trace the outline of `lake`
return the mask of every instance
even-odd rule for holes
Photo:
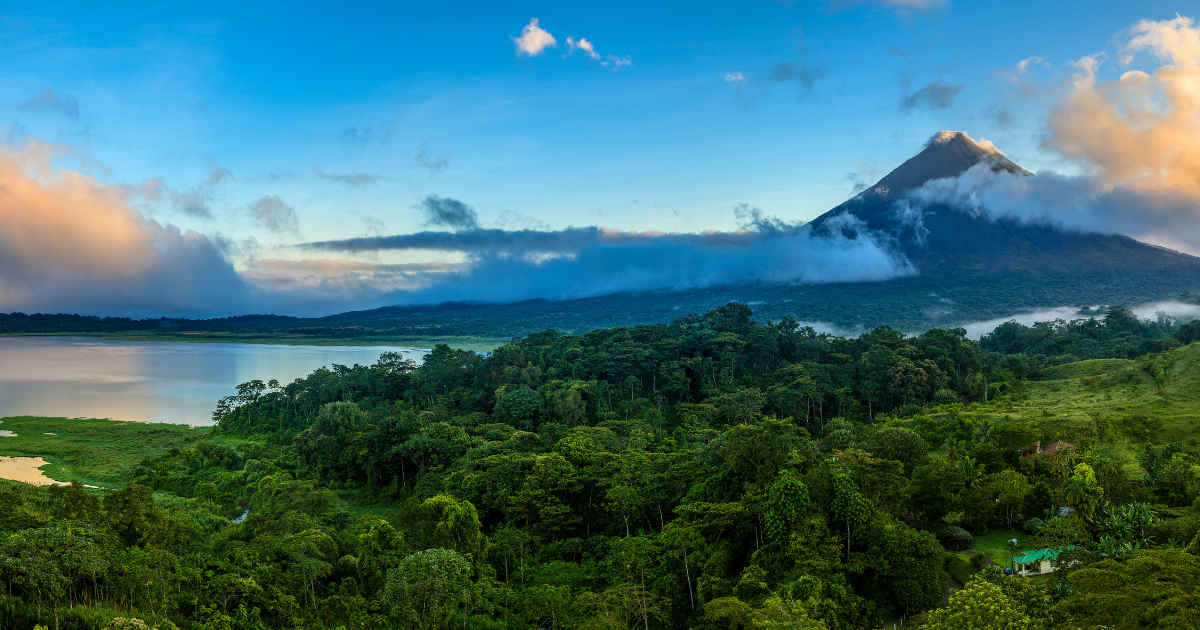
[[[289,383],[325,365],[373,365],[383,351],[395,351],[419,363],[428,349],[382,346],[301,346],[253,344],[109,341],[88,337],[0,337],[0,417],[25,415],[102,418],[133,421],[199,425],[211,424],[211,413],[220,397],[234,394],[237,384],[256,379]]]

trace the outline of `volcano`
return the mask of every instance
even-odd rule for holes
[[[922,275],[979,280],[998,274],[1015,273],[1059,281],[1099,283],[1099,288],[1109,287],[1116,291],[1135,276],[1153,284],[1191,288],[1200,281],[1200,258],[1145,243],[1120,235],[1067,231],[1051,225],[1024,222],[1009,218],[992,218],[942,203],[923,207],[914,219],[912,205],[903,203],[906,195],[932,180],[958,177],[981,162],[994,171],[1033,176],[992,146],[977,143],[963,132],[943,131],[933,137],[924,150],[856,196],[815,219],[811,224],[817,233],[830,233],[838,223],[830,220],[844,213],[858,217],[868,229],[888,234]]]

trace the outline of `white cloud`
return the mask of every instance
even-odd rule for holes
[[[248,210],[255,223],[273,232],[298,232],[298,221],[297,216],[293,208],[284,202],[277,196],[264,196],[248,206]]]
[[[631,65],[631,60],[629,56],[619,57],[609,54],[606,61],[601,62],[601,65],[607,67],[611,66],[615,72],[624,67],[627,67]]]
[[[593,44],[585,38],[580,38],[577,40],[572,37],[568,37],[566,41],[569,47],[568,55],[576,49],[582,50],[584,54],[593,59],[598,60],[602,57],[594,50]]]
[[[1027,70],[1031,67],[1043,63],[1043,58],[1036,56],[1031,56],[1019,62],[1016,67],[1017,71],[1017,75],[1024,75]]]
[[[1141,50],[1151,50],[1159,59],[1170,60],[1175,64],[1182,66],[1200,66],[1200,30],[1193,28],[1194,19],[1177,15],[1175,19],[1158,21],[1143,20],[1131,28],[1131,32],[1139,34],[1129,41],[1124,48],[1125,56],[1122,60],[1127,64],[1131,59],[1132,53]]]
[[[549,32],[541,28],[537,18],[532,18],[529,24],[523,27],[521,36],[512,38],[516,46],[517,55],[532,56],[540,55],[548,47],[556,47],[557,41]]]
[[[727,73],[724,77],[724,81],[733,83],[739,85],[745,84],[747,82],[745,77],[742,72],[738,71],[739,72]]]

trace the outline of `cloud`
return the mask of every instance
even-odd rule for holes
[[[1133,26],[1130,31],[1137,34],[1122,48],[1125,54],[1124,62],[1129,63],[1136,52],[1146,50],[1150,51],[1160,59],[1169,60],[1179,66],[1200,66],[1200,31],[1193,27],[1194,19],[1176,14],[1176,19],[1159,21],[1143,20]]]
[[[0,147],[0,275],[0,311],[178,314],[238,310],[251,307],[250,285],[242,280],[223,256],[217,244],[201,234],[147,219],[128,203],[132,187],[104,184],[80,172],[54,168],[55,159],[70,149],[32,140],[20,147]]]
[[[788,81],[795,81],[799,87],[799,97],[803,98],[811,94],[817,80],[825,76],[825,72],[823,68],[812,65],[802,58],[796,61],[779,63],[771,68],[766,77],[767,83],[778,83]]]
[[[1017,76],[1023,76],[1031,67],[1045,63],[1041,57],[1031,56],[1020,61],[1016,66],[1016,72]]]
[[[1172,20],[1140,22],[1130,30],[1135,36],[1121,47],[1129,62],[1136,53],[1145,52],[1164,64],[1148,72],[1135,69],[1122,73],[1117,80],[1098,81],[1097,74],[1103,61],[1097,55],[1078,60],[1068,90],[1050,111],[1050,129],[1044,145],[1091,167],[1101,187],[1125,187],[1145,193],[1172,193],[1200,200],[1200,33],[1191,18],[1179,17]]]
[[[277,233],[285,232],[298,233],[299,228],[298,219],[294,209],[283,201],[279,196],[264,196],[249,205],[247,209],[253,221],[261,227]]]
[[[441,262],[386,264],[345,260],[317,259],[292,260],[260,259],[250,262],[244,276],[258,287],[270,288],[275,291],[302,294],[314,292],[331,295],[341,294],[361,298],[366,295],[376,300],[387,292],[417,289],[428,283],[429,279],[441,273],[461,271],[466,265],[462,263],[445,263]]]
[[[548,47],[556,47],[557,43],[555,38],[548,32],[540,27],[538,18],[532,18],[529,24],[524,26],[520,37],[511,37],[515,44],[517,56],[536,56],[540,54]]]
[[[426,214],[425,225],[440,226],[466,230],[478,228],[478,215],[472,207],[456,199],[440,197],[436,195],[428,195],[413,207]]]
[[[454,150],[446,152],[429,153],[426,148],[427,140],[421,146],[415,156],[415,161],[423,167],[432,172],[438,172],[447,169]]]
[[[72,119],[78,119],[80,113],[79,104],[74,97],[57,95],[51,88],[47,87],[38,92],[35,96],[19,104],[22,109],[60,114]]]
[[[941,82],[937,80],[931,81],[916,91],[909,94],[909,88],[907,80],[905,80],[904,91],[906,95],[902,97],[899,106],[900,111],[912,111],[919,108],[924,109],[946,109],[951,105],[959,93],[963,90],[963,86]]]
[[[314,176],[331,181],[352,186],[363,186],[372,184],[378,182],[379,176],[366,173],[328,173],[319,168],[315,168],[313,172]]]
[[[621,57],[611,54],[606,55],[606,61],[601,62],[601,65],[607,67],[611,66],[614,71],[619,71],[622,67],[627,67],[631,65],[631,59],[628,55]]]
[[[566,41],[568,45],[569,49],[567,54],[569,55],[577,49],[581,50],[587,56],[598,61],[601,57],[595,50],[593,44],[585,38],[580,38],[576,40],[572,37],[567,37]]]
[[[1126,235],[1144,241],[1200,254],[1200,205],[1195,198],[1183,194],[1143,191],[1125,187],[1107,188],[1093,175],[1067,175],[1043,171],[1032,177],[1024,177],[1002,172],[994,173],[989,165],[983,164],[972,168],[958,178],[931,181],[908,196],[920,207],[944,203],[990,219],[1013,219],[1025,223],[1048,225],[1069,231]]]
[[[351,145],[360,146],[371,144],[385,145],[389,140],[392,130],[392,123],[385,122],[373,125],[350,126],[345,128],[339,133],[339,137]]]
[[[870,232],[852,215],[841,215],[834,220],[861,234],[858,239],[845,239],[837,229],[834,238],[814,237],[808,226],[798,226],[765,216],[751,208],[739,206],[742,223],[750,228],[731,232],[670,233],[617,231],[595,226],[552,231],[471,229],[454,232],[433,232],[304,244],[310,250],[355,252],[406,249],[431,249],[466,253],[466,265],[459,271],[442,271],[428,277],[422,288],[388,294],[395,302],[412,304],[456,300],[503,302],[535,298],[570,299],[631,291],[678,290],[734,284],[876,281],[916,273],[910,263],[892,250],[888,237]]]
[[[160,192],[155,197],[169,197],[173,209],[186,215],[199,218],[212,218],[212,206],[217,188],[234,177],[232,173],[209,158],[208,173],[204,179],[194,187],[185,189],[175,190],[169,188],[159,182]]]
[[[757,73],[752,77],[748,77],[741,71],[726,74],[723,80],[736,86],[751,85],[751,90],[738,90],[740,97],[745,99],[747,108],[772,85],[793,81],[798,87],[798,99],[803,100],[811,94],[817,82],[827,75],[825,68],[809,62],[806,54],[803,34],[800,32],[796,46],[796,53],[792,59],[774,64],[766,73]]]
[[[855,172],[847,173],[846,178],[852,185],[852,192],[856,193],[862,191],[875,182],[885,173],[885,169],[881,168],[872,161],[868,160],[860,160],[855,163],[856,168]]]
[[[567,37],[566,41],[568,46],[568,51],[563,58],[570,55],[577,49],[582,51],[585,55],[591,59],[599,61],[603,57],[595,49],[591,41],[585,38],[581,38]],[[631,65],[631,59],[628,55],[624,56],[619,56],[612,54],[607,54],[599,64],[604,67],[611,67],[614,71],[618,71],[623,68]]]

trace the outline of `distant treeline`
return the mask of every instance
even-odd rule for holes
[[[28,314],[18,313],[0,313],[0,334],[110,333],[138,331],[184,330],[189,331],[261,330],[280,329],[304,320],[293,317],[273,315],[250,315],[211,319],[161,318],[134,319],[123,317],[103,317],[74,314]]]
[[[1003,354],[1021,354],[1038,358],[1052,365],[1081,360],[1103,358],[1119,358],[1130,359],[1150,353],[1161,352],[1185,345],[1200,338],[1200,319],[1180,325],[1176,319],[1164,313],[1159,313],[1155,320],[1140,319],[1128,309],[1121,306],[1111,306],[1097,312],[1081,311],[1086,317],[1068,321],[1061,319],[1035,323],[1029,327],[1014,321],[1002,324],[980,339],[982,349]]]
[[[522,337],[550,328],[572,335],[597,329],[671,322],[677,317],[682,299],[713,301],[725,292],[710,289],[703,296],[666,293],[604,297],[562,302],[535,300],[510,304],[484,304],[452,302],[437,305],[404,307],[396,306],[311,318],[270,315],[249,315],[211,319],[102,317],[73,314],[0,314],[0,334],[138,333],[153,335],[169,335],[188,332],[237,333],[335,339],[450,336],[507,338]],[[1174,336],[1184,343],[1200,336],[1200,327],[1177,336],[1178,322],[1163,314],[1155,320],[1138,321],[1129,310],[1114,305],[1111,317],[1103,306],[1095,312],[1085,307],[1079,313],[1087,317],[1072,321],[1043,322],[1030,327],[1013,322],[1004,325],[981,342],[986,350],[1052,357],[1098,358],[1106,353],[1132,357],[1154,351],[1154,343]],[[820,292],[836,291],[840,298],[851,302],[868,323],[882,319],[901,329],[924,329],[906,312],[878,311],[881,287],[868,283],[861,287],[821,287]],[[813,318],[853,327],[859,324],[843,312],[830,312]],[[988,310],[974,314],[984,320],[1009,300],[996,300]],[[1187,292],[1174,299],[1200,305],[1200,297]],[[775,289],[772,298],[783,304],[794,302]],[[792,314],[782,314],[770,319],[801,319]],[[813,293],[815,289],[798,292],[797,296]],[[1103,324],[1090,319],[1101,316]]]

